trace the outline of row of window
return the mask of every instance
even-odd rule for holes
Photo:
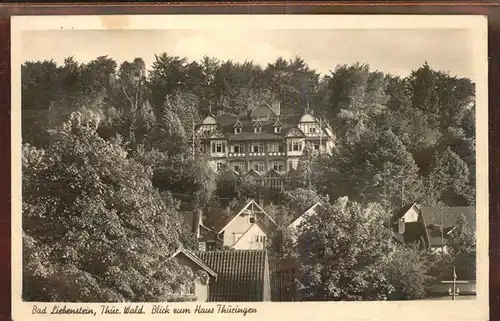
[[[211,142],[211,153],[226,153],[226,142]],[[265,143],[255,143],[249,146],[249,153],[265,153]],[[299,141],[293,141],[288,143],[288,151],[292,152],[293,151],[299,152],[303,150],[303,142]],[[280,143],[270,143],[268,146],[268,152],[277,152],[284,153],[284,145]],[[245,153],[245,144],[234,144],[230,146],[230,153]],[[314,148],[318,150],[319,145],[315,143]]]
[[[261,172],[265,171],[265,162],[263,161],[255,161],[251,163],[251,168],[257,171]],[[274,161],[270,162],[270,168],[272,168],[275,170],[280,171],[284,171],[285,169],[285,165],[283,161]],[[236,163],[231,163],[231,166],[233,170],[241,174],[244,170],[244,163],[242,162],[238,162]],[[216,167],[217,171],[220,171],[223,167],[225,162],[221,161],[217,161],[219,162],[216,162]]]
[[[261,243],[265,243],[266,241],[266,236],[258,235],[253,235],[252,238],[252,242]],[[243,234],[241,233],[234,233],[233,243],[236,243]],[[251,224],[253,224],[252,222]]]
[[[262,127],[257,126],[255,127],[254,128],[254,133],[258,133],[257,134],[262,132]],[[242,128],[238,127],[236,128],[234,128],[234,133],[237,134],[241,134],[242,132]],[[281,131],[281,127],[274,127],[274,133],[280,133]]]
[[[313,135],[319,132],[317,128],[315,127],[307,127],[305,131],[308,135]],[[203,135],[208,136],[210,136],[211,132],[214,129],[204,129],[203,131]],[[254,129],[254,133],[261,133],[262,131],[262,127],[260,126],[255,126]],[[234,133],[237,134],[241,134],[242,132],[242,128],[240,127],[235,127],[234,129]],[[281,127],[277,126],[275,127],[274,128],[274,133],[279,134],[277,133],[281,133]]]

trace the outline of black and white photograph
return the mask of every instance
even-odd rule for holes
[[[190,318],[205,314],[265,317],[258,303],[267,303],[265,312],[287,302],[284,315],[299,319],[313,303],[327,304],[325,312],[348,308],[351,319],[358,315],[355,306],[343,302],[395,302],[403,307],[409,301],[447,308],[446,318],[460,312],[487,314],[487,157],[485,21],[478,17],[447,17],[420,24],[418,17],[365,17],[246,17],[208,16],[203,17],[161,16],[20,17],[13,24],[12,70],[13,76],[13,194],[18,204],[13,207],[14,264],[14,296],[28,318],[53,318],[68,314],[110,317],[126,314],[142,316],[180,314]],[[419,313],[432,313],[414,304]],[[454,319],[467,318],[463,313]]]

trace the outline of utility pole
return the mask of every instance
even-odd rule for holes
[[[322,119],[320,115],[319,126],[320,124],[319,133],[320,137],[319,138],[319,154],[321,154],[322,148],[322,133],[323,135],[322,128]]]
[[[441,251],[444,252],[444,215],[443,211],[442,206],[440,206],[441,222]],[[455,271],[454,269],[454,273],[455,275]]]
[[[452,289],[453,293],[452,300],[455,301],[456,297],[456,281],[457,277],[455,268],[455,264],[453,267],[453,285]]]
[[[404,181],[402,181],[401,190],[401,207],[404,207],[405,203],[404,205]]]
[[[194,160],[195,157],[195,124],[193,120],[192,122],[192,156]]]

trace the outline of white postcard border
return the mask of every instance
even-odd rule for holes
[[[35,303],[21,301],[22,260],[21,187],[21,63],[22,32],[28,30],[125,30],[196,29],[200,28],[221,29],[227,28],[294,29],[411,29],[419,28],[433,29],[467,29],[473,31],[474,47],[474,66],[477,102],[476,128],[477,182],[477,299],[469,301],[456,301],[360,302],[333,302],[295,303],[283,302],[261,303],[234,303],[230,305],[257,309],[257,313],[248,313],[244,319],[294,320],[360,320],[367,319],[392,320],[488,320],[488,268],[489,264],[488,245],[489,220],[488,157],[487,21],[486,16],[462,16],[376,15],[161,15],[143,16],[13,16],[11,26],[11,49],[12,105],[11,109],[12,211],[12,316],[14,320],[54,320],[68,317],[72,320],[84,320],[89,316],[32,315],[32,309]],[[215,314],[163,315],[119,315],[122,320],[155,319],[191,319],[195,317],[206,319],[243,317],[242,314]],[[100,303],[46,303],[49,311],[53,306],[90,307],[100,311]],[[188,307],[194,309],[199,303],[167,303],[171,307]],[[116,316],[98,314],[95,318],[117,320]],[[204,308],[217,307],[217,303],[201,303]],[[150,311],[152,303],[144,303],[145,311]],[[124,304],[107,304],[117,306]]]

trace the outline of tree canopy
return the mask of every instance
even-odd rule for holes
[[[389,215],[402,206],[415,201],[424,205],[473,206],[475,202],[475,83],[434,69],[427,62],[406,76],[388,74],[361,63],[334,66],[328,74],[321,75],[299,56],[289,60],[279,57],[266,65],[204,57],[198,61],[160,52],[149,67],[141,57],[118,63],[111,57],[101,56],[87,63],[80,63],[70,56],[60,66],[51,60],[23,63],[22,68],[23,211],[23,251],[25,262],[25,297],[46,300],[149,300],[174,291],[190,274],[168,259],[168,253],[181,245],[189,248],[194,243],[191,234],[183,230],[183,221],[176,209],[180,199],[188,200],[206,213],[222,212],[238,200],[252,198],[272,203],[267,209],[283,229],[293,218],[293,211],[320,202],[326,207],[303,228],[303,236],[286,251],[287,255],[299,255],[304,260],[302,289],[306,299],[383,299],[395,294],[399,297],[420,297],[425,276],[410,273],[409,264],[429,269],[426,259],[407,249],[395,249],[384,223]],[[311,150],[305,150],[295,171],[288,173],[285,193],[264,188],[254,177],[238,175],[229,169],[216,176],[193,138],[193,125],[210,113],[241,115],[250,107],[276,100],[281,102],[282,114],[313,113],[331,126],[336,144],[329,155],[319,155]],[[450,247],[458,257],[471,249],[471,235],[461,222],[450,240]],[[418,283],[412,288],[407,285],[410,279]]]

